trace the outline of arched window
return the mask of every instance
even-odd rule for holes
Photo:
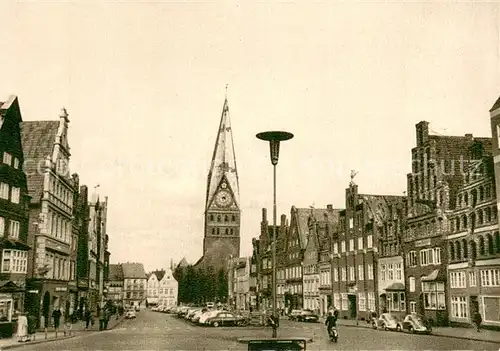
[[[221,215],[218,215],[217,218],[217,222],[220,222],[221,220]]]
[[[491,197],[491,189],[490,185],[487,185],[485,191],[485,198],[488,199]]]
[[[227,221],[228,223],[228,217],[226,214],[224,219],[226,223]]]
[[[455,251],[456,259],[459,260],[462,258],[461,251],[460,243],[461,242],[457,241],[454,243],[455,249]]]
[[[450,242],[449,244],[449,248],[450,260],[455,260],[455,248],[453,242]]]
[[[468,227],[467,218],[467,216],[465,215],[463,215],[463,227],[464,229]]]
[[[212,213],[210,216],[210,221],[214,221],[214,217]]]
[[[232,215],[232,220],[233,222],[236,221],[236,216],[234,215]]]
[[[456,231],[460,231],[461,226],[460,225],[460,217],[457,217],[455,221],[455,223]]]
[[[212,235],[215,235],[215,228],[212,228]]]
[[[464,206],[466,206],[468,205],[468,193],[464,193],[464,202],[463,200]]]
[[[496,251],[497,253],[500,252],[500,236],[499,232],[495,232],[495,241]]]
[[[229,233],[229,229],[227,228],[225,228],[225,234],[228,235]]]
[[[483,201],[484,199],[484,190],[483,186],[480,186],[479,191],[479,201]]]
[[[477,202],[477,190],[475,189],[474,188],[471,192],[472,201],[472,205],[473,207],[476,206]]]
[[[216,231],[217,231],[217,235],[220,235],[220,228],[217,228]]]
[[[492,216],[493,220],[496,220],[497,218],[497,209],[496,207],[492,207]]]
[[[494,247],[493,238],[491,234],[488,234],[487,237],[487,244],[488,254],[494,254]]]
[[[492,218],[491,209],[490,207],[486,207],[485,210],[485,221],[487,222],[491,222]]]
[[[457,208],[463,207],[462,206],[462,194],[459,194],[457,200]]]
[[[477,224],[480,225],[484,223],[483,212],[483,210],[481,209],[479,209],[477,215]]]
[[[469,244],[470,252],[470,257],[475,260],[477,256],[477,246],[475,241],[474,240],[470,240]]]
[[[468,248],[467,241],[464,239],[462,239],[462,244],[463,258],[466,259],[468,258]]]
[[[483,256],[486,254],[485,245],[485,241],[483,236],[479,236],[479,253],[482,257]]]

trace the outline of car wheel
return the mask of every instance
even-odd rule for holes
[[[386,331],[388,331],[389,330],[387,326],[385,325],[383,325],[383,329]]]
[[[399,332],[401,331],[401,328],[399,324],[396,326],[396,331]]]
[[[213,327],[219,327],[220,323],[219,325],[219,322],[213,322],[212,326],[213,324]]]
[[[414,332],[414,330],[412,326],[409,326],[408,331],[413,334]]]

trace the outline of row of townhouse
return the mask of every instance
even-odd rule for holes
[[[324,209],[291,207],[290,222],[282,215],[280,224],[276,229],[277,308],[284,311],[301,308],[314,310],[323,315],[332,307],[339,310],[341,318],[368,319],[371,312],[388,312],[402,315],[414,312],[424,315],[437,325],[469,324],[473,315],[478,311],[487,325],[500,326],[500,243],[498,207],[500,191],[500,98],[490,111],[492,137],[456,136],[432,135],[427,121],[416,124],[416,145],[412,150],[412,170],[407,176],[406,196],[360,194],[352,178],[346,191],[344,208],[338,210],[329,204]],[[268,224],[267,211],[263,208],[260,237],[253,240],[253,254],[256,264],[256,308],[271,308],[272,294],[272,267],[273,227]]]
[[[147,304],[149,280],[142,263],[130,262],[125,263],[111,264],[109,271],[109,277],[106,283],[107,289],[107,297],[116,305],[126,307],[139,307]],[[151,277],[149,276],[150,280],[152,281]]]
[[[105,294],[104,285],[109,265],[108,236],[106,230],[107,198],[102,202],[96,194],[89,199],[87,187],[79,184],[78,174],[71,174],[69,169],[70,151],[68,136],[69,119],[66,110],[62,109],[58,120],[40,121],[23,121],[17,96],[11,96],[5,101],[0,103],[0,250],[1,257],[0,274],[0,333],[10,328],[17,311],[25,311],[37,317],[38,325],[51,324],[51,314],[56,307],[73,312],[87,307],[95,310],[98,304],[103,302]]]
[[[171,308],[177,305],[178,299],[178,281],[174,278],[171,263],[171,267],[166,269],[156,270],[147,274],[147,305],[161,306],[167,308]]]

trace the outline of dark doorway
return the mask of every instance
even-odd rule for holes
[[[47,328],[50,324],[50,317],[49,319],[50,313],[50,296],[49,292],[45,292],[43,299],[43,316],[45,321],[45,325]]]
[[[356,319],[357,313],[357,300],[356,295],[352,294],[350,294],[348,295],[349,307],[349,314],[351,319]]]

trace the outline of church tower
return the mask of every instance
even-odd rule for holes
[[[211,266],[216,269],[225,268],[230,257],[239,257],[240,249],[240,208],[239,185],[230,119],[227,97],[224,104],[207,181],[207,188],[204,219],[204,231],[203,256],[196,265]]]

